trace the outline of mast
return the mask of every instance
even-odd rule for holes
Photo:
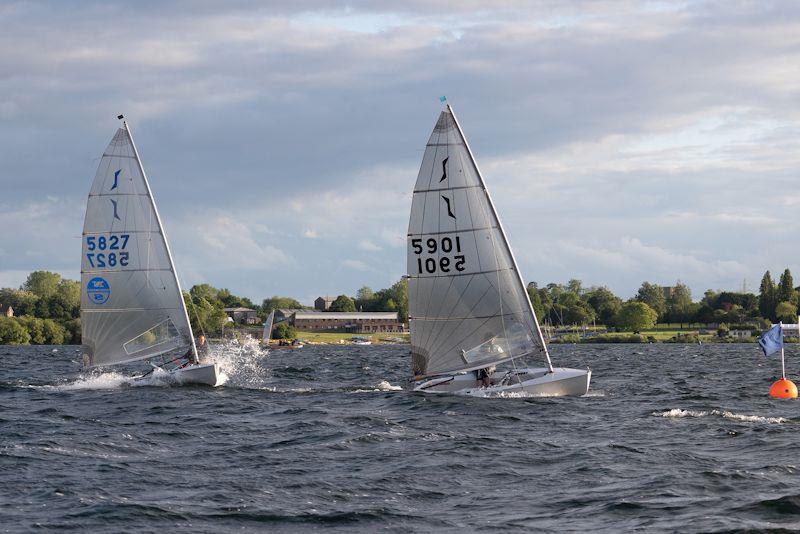
[[[505,245],[509,253],[515,271],[517,275],[517,279],[524,293],[528,308],[534,319],[538,336],[543,347],[547,366],[550,373],[554,372],[548,349],[546,344],[536,315],[531,303],[530,298],[520,272],[512,249],[509,243],[504,229],[482,175],[468,142],[464,135],[456,116],[450,104],[446,104],[447,108],[451,115],[462,139],[463,139],[468,154],[476,171],[489,205],[496,220]]]
[[[163,237],[167,255],[176,286],[178,290],[180,301],[180,305],[189,328],[189,335],[191,342],[191,347],[195,360],[199,359],[195,341],[188,313],[183,296],[182,289],[180,284],[169,244],[149,183],[130,129],[126,120],[123,119],[123,127],[131,143],[137,164],[141,173],[148,195],[149,201],[154,213],[159,230]]]

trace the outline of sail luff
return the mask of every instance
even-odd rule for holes
[[[188,332],[191,343],[191,347],[195,360],[199,359],[195,341],[188,313],[183,296],[182,288],[178,278],[170,246],[152,192],[146,173],[143,166],[129,126],[127,121],[123,121],[123,126],[133,149],[136,162],[142,176],[150,205],[155,215],[156,223],[161,234],[165,245],[167,257],[175,283],[177,287],[180,302],[180,306],[187,324],[189,325]]]
[[[508,241],[507,236],[497,212],[490,194],[476,160],[470,147],[467,139],[463,132],[456,116],[450,104],[446,104],[447,108],[451,115],[462,140],[482,186],[490,208],[498,225],[498,229],[517,275],[516,277],[524,294],[529,310],[533,317],[536,326],[537,334],[544,350],[548,371],[553,372],[553,368],[548,349],[526,287],[523,280],[515,257]]]

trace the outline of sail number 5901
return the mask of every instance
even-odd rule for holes
[[[420,256],[424,252],[431,254],[441,253],[438,259],[429,257],[425,259],[418,257],[417,260],[419,274],[425,273],[432,274],[438,271],[445,273],[449,273],[453,269],[460,272],[465,270],[465,256],[460,254],[456,254],[451,257],[443,254],[457,253],[461,253],[460,237],[458,235],[453,239],[447,237],[443,237],[439,240],[432,238],[425,239],[420,238],[412,239],[411,243],[415,254]]]

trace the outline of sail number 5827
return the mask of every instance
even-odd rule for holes
[[[439,241],[435,238],[424,239],[420,238],[412,239],[411,243],[415,254],[420,256],[424,252],[430,254],[440,253],[438,259],[430,257],[425,259],[418,257],[417,260],[419,274],[425,273],[432,274],[438,271],[445,273],[449,273],[454,269],[460,272],[465,270],[465,256],[460,254],[461,250],[460,237],[458,235],[453,239],[446,237],[442,237]],[[445,255],[453,252],[457,253],[452,256]]]
[[[130,236],[129,234],[110,234],[108,235],[94,235],[86,236],[86,256],[88,262],[91,268],[113,268],[118,266],[123,267],[128,266],[129,258],[129,253],[126,249]]]

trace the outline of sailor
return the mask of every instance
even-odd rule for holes
[[[490,366],[490,367],[478,369],[474,371],[478,387],[488,387],[492,386],[492,382],[491,378],[494,374],[495,370],[495,366]]]
[[[201,363],[207,360],[209,355],[209,347],[204,334],[200,334],[197,339],[197,353],[199,360]]]

